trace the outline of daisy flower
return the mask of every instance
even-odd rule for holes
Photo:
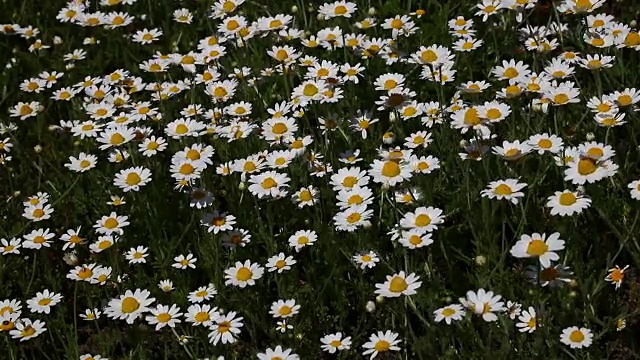
[[[366,252],[354,255],[352,258],[356,265],[362,270],[375,267],[380,260],[377,254],[372,251],[368,251],[370,252]]]
[[[282,252],[277,255],[270,257],[267,261],[266,267],[270,273],[276,271],[281,274],[283,271],[290,270],[292,265],[296,264],[298,262],[291,256],[287,256]]]
[[[124,232],[122,228],[128,226],[130,223],[126,220],[128,220],[128,216],[123,216],[117,215],[114,211],[110,215],[104,216],[99,220],[93,226],[99,234],[111,235],[112,234],[122,235]]]
[[[190,293],[188,297],[189,302],[194,303],[198,303],[209,300],[215,296],[218,293],[213,284],[208,284],[210,285],[200,287],[196,290]]]
[[[398,297],[401,295],[407,296],[417,294],[416,290],[421,286],[422,282],[418,281],[420,277],[412,273],[407,276],[403,270],[398,273],[391,276],[386,276],[386,281],[381,284],[374,284],[377,289],[374,293],[385,297]]]
[[[158,331],[166,326],[173,328],[178,324],[182,322],[179,318],[184,314],[180,312],[180,308],[174,304],[170,306],[158,304],[156,307],[149,310],[149,314],[145,318],[148,324],[152,326],[155,325],[155,330]]]
[[[485,291],[484,289],[480,289],[476,292],[472,291],[468,291],[465,298],[461,298],[460,301],[464,307],[470,309],[473,313],[482,317],[487,323],[499,320],[495,313],[498,312],[502,312],[507,309],[503,306],[504,302],[500,301],[502,297],[500,295],[496,295],[491,291]]]
[[[400,221],[400,226],[406,229],[414,229],[423,232],[432,232],[438,228],[438,225],[444,222],[443,210],[437,208],[431,207],[419,207],[413,212],[407,212]]]
[[[27,305],[29,309],[32,313],[41,313],[50,314],[51,308],[60,302],[62,298],[62,295],[51,292],[47,289],[42,292],[38,292],[35,297],[26,301]]]
[[[45,322],[38,320],[32,321],[29,319],[23,318],[18,321],[15,325],[15,329],[10,331],[9,333],[14,339],[18,339],[22,342],[38,336],[42,333],[47,330]]]
[[[605,281],[610,282],[615,285],[615,289],[618,290],[621,285],[623,281],[625,276],[624,272],[629,268],[629,265],[625,266],[624,268],[620,268],[617,264],[614,268],[608,270],[608,273],[605,279]]]
[[[366,205],[360,205],[354,205],[336,214],[333,218],[335,225],[336,229],[340,231],[345,231],[352,232],[361,227],[371,225],[369,220],[373,214],[373,210],[367,209]]]
[[[364,349],[362,355],[371,355],[369,359],[373,359],[380,354],[385,353],[389,351],[399,351],[402,349],[397,345],[402,341],[398,339],[398,334],[388,330],[385,332],[379,331],[374,334],[370,334],[369,341],[362,345]]]
[[[593,337],[592,331],[584,327],[580,328],[576,326],[565,328],[560,336],[560,341],[564,344],[571,347],[573,349],[577,349],[589,347],[592,343]]]
[[[275,318],[288,318],[298,314],[301,305],[297,305],[295,299],[290,299],[288,300],[279,300],[272,303],[269,313]]]
[[[465,312],[462,306],[458,304],[453,304],[440,308],[434,311],[434,321],[438,323],[444,320],[448,326],[454,321],[458,321],[461,320],[465,314]]]
[[[322,337],[320,340],[322,344],[321,349],[326,352],[333,354],[339,351],[346,350],[350,349],[352,343],[350,336],[343,337],[343,334],[340,332],[332,334],[328,334]]]
[[[293,353],[293,349],[284,349],[279,345],[272,349],[270,348],[266,349],[264,353],[258,353],[257,356],[258,360],[298,360],[301,358],[297,354]]]
[[[231,311],[225,315],[221,315],[216,318],[210,326],[211,332],[208,334],[209,342],[215,346],[220,342],[223,344],[231,344],[237,342],[237,337],[241,332],[240,328],[244,326],[242,322],[243,317],[236,317],[236,312]]]
[[[257,263],[252,264],[250,260],[246,260],[244,263],[240,262],[236,262],[235,265],[225,270],[225,285],[233,285],[242,288],[255,285],[255,281],[261,278],[264,272],[264,268]]]
[[[510,201],[514,204],[517,204],[520,198],[524,197],[524,193],[519,191],[528,185],[524,183],[519,183],[517,179],[506,179],[504,180],[499,180],[490,182],[487,189],[483,190],[481,193],[482,196],[491,199],[495,198],[499,200],[505,199]]]
[[[554,195],[547,198],[546,206],[551,209],[551,215],[570,216],[574,214],[578,214],[590,206],[591,200],[578,192],[574,192],[569,190],[559,192],[555,192]]]
[[[201,325],[205,327],[209,327],[213,322],[216,319],[220,316],[220,314],[217,307],[212,307],[207,304],[202,305],[196,304],[191,306],[187,309],[187,313],[185,316],[186,322],[192,323],[192,326],[196,326]]]
[[[538,321],[536,317],[536,312],[534,308],[530,306],[527,310],[522,311],[522,314],[518,318],[519,321],[516,326],[520,332],[525,332],[532,333],[537,329],[539,325]]]
[[[555,251],[563,250],[565,242],[559,239],[560,235],[557,231],[547,238],[545,234],[534,233],[530,236],[525,234],[521,236],[521,239],[511,248],[510,252],[514,257],[521,258],[538,258],[543,267],[548,267],[551,265],[551,261],[556,261],[560,258]]]
[[[131,191],[139,191],[141,187],[145,185],[151,181],[151,173],[150,169],[140,166],[122,170],[116,175],[114,181],[114,185],[121,188],[125,193]]]
[[[109,318],[125,320],[128,324],[132,324],[139,316],[149,311],[148,306],[155,301],[155,298],[149,298],[150,292],[147,290],[136,289],[134,292],[127,290],[124,295],[120,295],[118,298],[111,299],[105,309],[105,313]]]
[[[173,266],[172,267],[179,269],[183,269],[190,268],[195,269],[196,267],[195,262],[196,264],[197,259],[192,255],[194,254],[189,253],[186,257],[182,254],[175,257],[174,259],[175,263],[171,265]]]

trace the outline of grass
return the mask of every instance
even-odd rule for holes
[[[90,119],[84,104],[100,102],[80,92],[70,101],[52,101],[53,90],[122,69],[150,84],[195,78],[177,64],[160,73],[144,72],[138,65],[157,54],[197,52],[198,41],[215,33],[222,20],[207,17],[213,1],[138,1],[129,5],[102,6],[92,2],[87,12],[125,11],[136,18],[129,25],[113,29],[58,22],[55,15],[64,2],[3,1],[0,23],[35,26],[41,32],[31,40],[15,34],[0,34],[0,64],[12,64],[0,72],[0,123],[17,125],[0,135],[13,145],[0,167],[0,239],[23,238],[36,229],[47,229],[55,235],[49,247],[0,256],[0,299],[22,301],[20,318],[44,321],[48,330],[27,341],[12,338],[8,330],[0,333],[6,359],[77,359],[86,354],[113,359],[253,358],[278,344],[305,359],[359,359],[372,333],[389,330],[398,335],[400,351],[382,351],[377,358],[390,359],[546,359],[634,359],[640,357],[637,347],[640,286],[635,270],[640,264],[640,207],[627,185],[640,178],[638,166],[638,105],[620,106],[626,124],[611,127],[599,126],[587,106],[589,99],[632,88],[638,83],[638,51],[628,47],[595,47],[584,42],[586,15],[560,13],[547,1],[541,1],[517,23],[514,11],[502,10],[483,22],[473,1],[353,1],[358,6],[351,18],[318,19],[319,3],[291,0],[268,3],[247,1],[234,11],[250,23],[264,16],[292,14],[291,28],[302,29],[306,38],[327,27],[389,40],[392,32],[380,26],[360,30],[353,24],[371,15],[381,24],[397,15],[409,15],[417,28],[416,34],[396,38],[397,53],[408,58],[421,47],[436,44],[453,48],[448,21],[459,16],[474,20],[473,27],[483,46],[471,52],[452,51],[455,80],[444,84],[419,78],[424,66],[399,62],[389,65],[379,55],[365,58],[358,52],[344,47],[331,50],[303,46],[298,38],[285,42],[272,33],[260,34],[237,46],[232,38],[224,44],[227,54],[214,64],[225,79],[235,69],[247,67],[253,72],[241,80],[233,98],[216,104],[201,83],[161,101],[151,99],[155,91],[132,92],[128,104],[146,100],[163,115],[130,124],[146,134],[116,147],[131,155],[120,163],[107,161],[114,148],[100,150],[96,139],[75,136],[59,122]],[[291,178],[284,198],[257,198],[249,187],[254,174],[219,175],[217,166],[266,151],[287,150],[287,141],[268,143],[259,132],[274,105],[291,100],[294,89],[305,80],[306,69],[299,65],[267,76],[260,71],[279,64],[266,51],[286,43],[301,53],[340,65],[360,63],[365,68],[359,82],[336,85],[344,94],[338,103],[308,102],[295,117],[296,137],[310,136],[313,142],[281,172]],[[383,186],[372,178],[366,186],[372,191],[371,222],[351,232],[338,230],[333,217],[341,212],[331,178],[340,168],[357,167],[367,172],[380,156],[378,149],[407,148],[404,138],[419,131],[429,132],[433,143],[412,153],[438,158],[440,167],[427,174],[416,173],[395,186]],[[108,317],[104,309],[128,290],[147,289],[157,304],[176,305],[186,314],[189,293],[211,283],[218,293],[206,302],[224,314],[234,310],[244,323],[233,343],[212,345],[207,337],[210,329],[185,322],[156,331],[142,316],[131,324]],[[511,99],[498,98],[497,92],[509,84],[491,74],[505,60],[521,61],[537,74],[547,69],[550,61],[566,51],[614,56],[613,67],[595,71],[572,65],[576,72],[559,82],[574,81],[580,102],[537,110],[530,103],[542,95],[528,92]],[[558,166],[552,154],[533,151],[513,161],[494,153],[490,147],[544,133],[558,135],[567,148],[593,141],[616,152],[610,159],[620,168],[597,182],[581,184],[564,177],[567,166]],[[227,141],[223,127],[233,120],[228,114],[216,120],[215,134],[173,139],[164,132],[186,106],[198,103],[206,109],[219,109],[242,100],[254,106],[247,122],[257,127],[249,137]],[[536,310],[538,327],[531,333],[518,332],[518,317],[510,318],[503,308],[493,323],[466,310],[462,319],[449,325],[435,321],[433,312],[481,288]],[[543,286],[543,280],[530,281],[526,270],[543,271],[538,259],[513,257],[511,249],[524,235],[557,233],[565,243],[556,262],[573,273],[561,287]],[[400,119],[399,108],[377,109],[376,101],[385,93],[372,84],[385,73],[401,73],[419,103],[437,102],[444,121],[429,127],[418,118]],[[494,100],[509,105],[511,113],[502,121],[486,125],[495,138],[483,139],[472,130],[465,133],[453,127],[449,108],[458,97],[468,108]],[[390,233],[407,214],[422,206],[442,209],[445,220],[432,233],[433,244],[412,250],[391,239]],[[297,261],[284,273],[267,272],[252,286],[242,288],[225,284],[225,271],[241,260],[266,265],[268,258],[281,252]],[[178,190],[170,168],[176,153],[196,143],[213,146],[212,163],[191,183]],[[527,51],[517,31],[527,25],[546,26],[559,21],[567,27],[552,51]],[[235,229],[246,229],[252,238],[245,246],[224,247],[224,231],[214,234],[201,224],[201,217],[217,210],[236,217]],[[129,217],[118,242],[98,254],[88,247],[102,236],[92,225],[112,212]],[[418,275],[422,284],[414,295],[386,298],[376,295],[376,286],[401,271]],[[563,189],[576,191],[592,201],[588,207],[571,216],[552,215],[546,198]],[[480,196],[490,182],[511,178],[527,184],[518,204]],[[113,183],[119,172],[139,165],[150,170],[152,180],[137,191],[124,191]],[[613,15],[616,22],[628,25],[637,20],[640,7],[634,0],[607,3],[593,12]],[[53,212],[48,220],[34,221],[24,217],[24,200],[40,192],[48,193]],[[65,278],[83,263],[112,268],[109,280],[100,285]],[[285,320],[294,328],[281,332],[269,311],[273,301],[295,299],[301,312]],[[65,72],[56,85],[39,93],[21,91],[20,84],[44,71]],[[590,346],[575,350],[560,341],[562,330],[574,326],[588,328],[594,338]],[[45,289],[63,296],[48,314],[33,312],[26,302]],[[337,332],[351,337],[352,347],[333,354],[321,351],[321,337]],[[152,134],[167,139],[167,149],[150,158],[142,155],[137,145]],[[97,155],[97,167],[85,172],[74,172],[64,166],[81,152]],[[8,114],[17,103],[37,101],[43,106],[36,116],[21,120]],[[77,227],[87,243],[75,246],[75,260],[70,258],[59,237]],[[360,109],[380,120],[366,128],[366,140],[348,124]],[[288,244],[289,238],[299,230],[314,230],[318,241],[298,251]],[[159,28],[164,34],[154,43],[142,46],[125,36],[143,29]],[[481,161],[463,160],[461,142],[483,144],[490,148]],[[189,206],[191,188],[207,188],[216,200],[202,209]],[[313,205],[299,208],[290,196],[308,185],[319,191]],[[354,265],[353,256],[373,250],[381,261],[365,271]],[[458,87],[468,81],[487,81],[491,86],[480,94],[456,94]],[[131,264],[123,254],[139,245],[147,248],[146,264]],[[172,266],[177,255],[194,254],[197,268],[180,270]],[[605,279],[614,266],[628,266],[619,288]],[[362,161],[351,166],[340,161],[342,151],[359,149]],[[182,7],[194,13],[191,24],[175,22],[172,13]],[[401,189],[422,197],[411,204],[402,204],[394,194]],[[320,119],[344,120],[336,131],[322,131]],[[86,50],[86,60],[66,61],[62,57],[78,48]],[[104,312],[98,320],[86,321],[78,315],[96,307]],[[316,177],[312,171],[321,163],[331,166],[334,172]],[[51,48],[34,52],[27,51],[36,38]],[[176,289],[164,293],[157,283],[170,279]],[[111,196],[121,196],[126,204],[110,206]],[[392,145],[382,141],[388,131],[396,135]],[[129,90],[124,82],[116,82],[111,88]],[[309,161],[311,153],[324,156],[320,162]],[[100,44],[82,44],[90,36]]]

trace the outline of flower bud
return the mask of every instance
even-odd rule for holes
[[[365,308],[367,312],[372,313],[376,310],[376,306],[375,302],[371,301],[368,301],[365,307]]]
[[[376,13],[376,9],[373,7],[372,7],[368,9],[368,15],[370,16],[374,16]]]
[[[590,132],[586,134],[586,140],[589,141],[593,141],[595,139],[595,135],[591,132]]]
[[[382,303],[384,302],[384,297],[380,295],[376,297],[376,302],[381,304]]]
[[[290,11],[292,12],[290,13],[294,13],[294,14],[298,12],[298,7],[294,5],[295,6],[292,6]]]
[[[484,266],[486,264],[487,260],[485,256],[479,255],[475,257],[474,260],[476,264],[476,265],[480,266]]]

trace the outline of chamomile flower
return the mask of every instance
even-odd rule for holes
[[[24,236],[24,240],[22,243],[22,247],[26,249],[33,249],[38,250],[44,247],[50,247],[51,241],[50,241],[55,235],[54,233],[50,233],[48,228],[30,231],[30,233]]]
[[[180,312],[180,308],[175,304],[172,304],[171,307],[164,305],[159,304],[149,310],[149,314],[145,318],[148,324],[152,326],[155,325],[155,330],[158,331],[166,326],[173,328],[178,324],[183,321],[179,318],[184,314]]]
[[[444,320],[448,326],[454,321],[458,321],[463,319],[465,312],[462,306],[458,304],[452,304],[441,308],[434,311],[434,321],[438,323]]]
[[[402,232],[402,237],[398,241],[400,244],[409,249],[415,249],[427,246],[433,243],[432,234],[430,233],[426,233],[422,230],[416,229],[412,229],[410,230]]]
[[[266,267],[269,272],[275,272],[282,273],[283,271],[290,270],[292,265],[296,264],[298,262],[291,256],[287,256],[282,252],[277,255],[272,256],[267,260]]]
[[[188,298],[189,303],[200,303],[204,301],[207,301],[213,298],[217,294],[217,290],[215,288],[213,284],[210,284],[206,286],[201,286],[196,290],[189,293]]]
[[[212,213],[207,213],[203,215],[201,222],[202,225],[207,227],[207,232],[217,234],[220,232],[225,231],[232,230],[236,222],[236,217],[230,214],[224,213],[218,210],[217,210]]]
[[[140,187],[144,186],[151,181],[151,171],[147,168],[140,166],[122,170],[116,175],[114,181],[114,185],[122,189],[125,193],[131,191],[139,191]]]
[[[379,331],[374,334],[370,334],[369,341],[361,346],[365,349],[361,355],[371,355],[370,358],[371,360],[380,355],[387,355],[387,352],[392,351],[400,351],[401,349],[398,345],[400,344],[401,340],[398,339],[398,334],[388,330],[385,332]]]
[[[359,205],[353,205],[346,209],[336,214],[333,218],[336,229],[340,231],[345,231],[352,232],[361,227],[371,225],[369,220],[373,214],[373,210],[367,209],[366,205],[361,204]]]
[[[112,211],[109,216],[102,216],[93,226],[99,234],[111,235],[112,234],[122,235],[124,232],[123,228],[129,225],[128,216],[122,216]]]
[[[293,353],[293,349],[284,349],[279,345],[273,349],[267,348],[264,353],[258,353],[257,356],[258,360],[300,360],[300,358],[297,354]]]
[[[307,187],[302,187],[296,192],[292,196],[293,201],[298,204],[296,205],[301,209],[307,206],[313,206],[318,201],[318,197],[319,193],[317,189],[311,185]]]
[[[343,336],[342,332],[338,332],[333,334],[328,334],[322,337],[320,340],[322,344],[321,349],[326,352],[333,354],[338,351],[347,350],[351,348],[352,341],[350,336]]]
[[[233,285],[242,288],[255,285],[256,281],[262,277],[265,269],[257,263],[253,263],[249,260],[247,260],[243,263],[238,261],[235,265],[225,270],[225,285]]]
[[[560,337],[560,341],[564,344],[568,346],[573,349],[578,349],[585,348],[590,346],[593,340],[593,336],[592,331],[584,327],[580,328],[576,326],[564,328]]]
[[[503,312],[506,308],[504,306],[504,302],[500,301],[502,297],[493,293],[493,291],[485,291],[484,289],[480,289],[476,292],[472,291],[468,291],[465,298],[461,298],[460,300],[463,306],[471,310],[475,314],[482,317],[487,322],[497,321],[498,317],[495,313]]]
[[[297,305],[295,299],[291,299],[287,300],[279,300],[272,303],[269,313],[275,318],[283,318],[281,319],[289,318],[299,313],[300,305]]]
[[[530,306],[527,310],[523,310],[521,314],[518,318],[519,323],[516,323],[516,326],[520,332],[533,333],[540,325],[536,315],[536,312],[534,308]]]
[[[1,240],[0,238],[0,255],[16,254],[16,255],[20,254],[20,250],[19,250],[22,246],[21,240],[17,238],[11,238],[8,242],[6,239],[2,238]]]
[[[407,276],[403,270],[398,273],[391,276],[386,276],[386,281],[381,284],[374,284],[377,289],[374,293],[385,297],[398,297],[402,295],[409,296],[417,293],[417,289],[421,286],[422,282],[418,281],[420,277],[412,273]]]
[[[380,260],[377,254],[372,251],[355,254],[352,258],[356,265],[362,270],[375,267]]]
[[[618,290],[621,285],[623,281],[625,276],[625,272],[629,267],[629,265],[625,266],[624,268],[620,268],[617,264],[614,268],[608,270],[608,273],[605,279],[605,281],[610,282],[615,285],[615,289]]]
[[[149,311],[150,310],[148,306],[152,304],[155,300],[155,298],[149,298],[150,292],[147,290],[136,289],[136,291],[126,290],[125,294],[111,300],[109,302],[105,309],[105,313],[109,318],[116,319],[125,320],[128,324],[132,324],[139,316]]]
[[[129,261],[130,264],[133,264],[146,263],[146,257],[150,254],[146,253],[148,252],[148,248],[143,246],[137,246],[136,248],[132,248],[125,253],[125,259]]]
[[[627,186],[630,190],[630,195],[632,199],[636,200],[640,200],[640,180],[635,180],[628,184]]]
[[[438,225],[442,224],[444,221],[443,211],[441,209],[428,206],[430,207],[419,207],[413,212],[407,212],[400,221],[400,224],[403,228],[416,230],[419,232],[432,232],[438,228]]]
[[[243,317],[238,317],[235,311],[231,311],[226,314],[217,316],[210,326],[211,332],[208,334],[209,342],[215,346],[220,342],[223,344],[231,344],[237,342],[237,337],[241,332],[240,328],[244,326],[242,322]]]
[[[299,230],[291,236],[288,240],[289,246],[293,247],[297,251],[295,252],[300,252],[304,247],[308,246],[312,246],[317,239],[317,235],[315,231],[311,230]]]
[[[32,313],[41,313],[50,314],[51,308],[60,302],[62,298],[62,295],[51,292],[47,289],[42,292],[38,292],[35,297],[30,299],[26,301],[27,306]]]
[[[548,202],[546,204],[547,207],[551,208],[551,215],[570,216],[574,214],[578,214],[590,206],[591,200],[578,192],[574,192],[569,190],[559,191],[554,193],[554,195],[547,198]]]
[[[506,179],[504,180],[499,180],[490,182],[487,189],[483,190],[481,193],[482,196],[491,199],[503,200],[507,200],[515,204],[519,203],[519,198],[524,197],[524,193],[520,191],[528,184],[519,183],[517,179]]]
[[[559,239],[560,235],[557,231],[547,238],[546,234],[533,233],[532,235],[522,235],[520,240],[511,248],[510,252],[514,257],[521,258],[538,258],[542,266],[547,267],[551,266],[551,261],[558,261],[559,256],[556,252],[564,249],[565,241]]]
[[[253,175],[249,178],[249,184],[248,190],[259,199],[266,197],[272,197],[277,198],[286,195],[286,188],[288,188],[290,179],[288,175],[272,171],[268,171],[261,174]]]
[[[20,339],[20,342],[29,340],[38,336],[42,333],[47,330],[45,322],[38,320],[32,321],[26,318],[23,318],[15,323],[15,330],[10,330],[9,334],[15,339]]]
[[[187,312],[185,316],[186,322],[192,324],[192,326],[200,326],[209,327],[213,322],[216,319],[220,316],[220,314],[217,307],[213,307],[207,304],[199,305],[201,304],[193,304],[188,307]]]

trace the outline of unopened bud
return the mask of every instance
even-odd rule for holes
[[[586,134],[586,140],[589,141],[593,141],[595,139],[595,135],[592,133],[590,132]]]
[[[40,154],[42,150],[42,146],[41,145],[37,145],[35,146],[34,147],[34,151],[39,154],[39,152]]]
[[[384,297],[380,295],[376,297],[376,302],[380,304],[384,302]]]
[[[298,11],[298,7],[294,5],[295,6],[292,6],[290,11],[292,12],[290,13],[297,13]]]
[[[240,182],[238,186],[238,189],[242,191],[244,191],[246,188],[246,183],[244,182]]]
[[[59,36],[54,36],[53,41],[53,42],[55,45],[59,45],[63,43],[63,41],[61,37]]]
[[[372,7],[368,9],[368,15],[370,16],[374,16],[376,13],[376,9],[373,7]]]
[[[476,264],[476,265],[480,266],[484,266],[486,264],[487,260],[485,256],[479,255],[480,256],[476,256],[474,260]]]
[[[365,308],[367,312],[372,313],[376,310],[376,306],[375,302],[371,301],[368,301],[365,307]]]

